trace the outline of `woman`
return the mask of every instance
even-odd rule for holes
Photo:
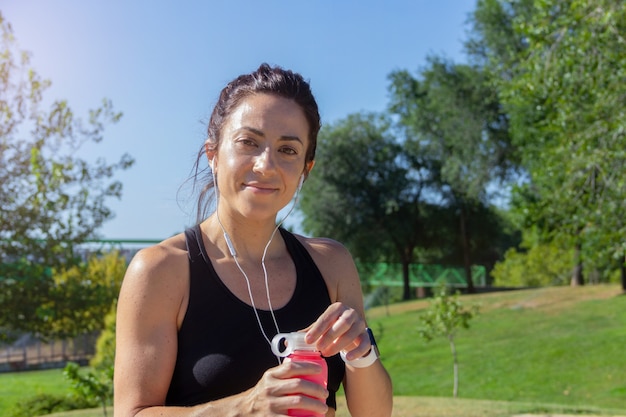
[[[317,105],[307,82],[297,73],[263,64],[255,72],[238,77],[223,89],[209,121],[208,138],[198,158],[207,158],[211,171],[199,202],[199,210],[207,206],[209,192],[214,191],[215,211],[196,226],[157,245],[140,251],[129,265],[118,301],[114,412],[116,417],[145,416],[284,416],[293,408],[316,414],[335,415],[335,393],[342,381],[350,413],[354,416],[390,416],[392,404],[391,384],[366,328],[359,278],[352,259],[345,247],[332,240],[294,235],[276,226],[277,213],[289,204],[313,168],[317,136],[320,126]],[[329,367],[328,388],[298,377],[319,373],[321,367],[313,363],[280,362],[272,353],[269,344],[274,334],[303,330],[307,338],[325,357]]]

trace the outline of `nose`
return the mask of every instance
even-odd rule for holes
[[[254,166],[253,170],[263,175],[265,175],[269,172],[273,171],[275,168],[275,162],[270,148],[266,147],[255,159]]]

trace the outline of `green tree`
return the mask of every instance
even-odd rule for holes
[[[40,307],[44,314],[47,324],[45,336],[64,338],[70,338],[81,334],[102,330],[105,326],[105,319],[118,295],[127,266],[127,260],[115,250],[107,253],[91,255],[87,261],[63,270],[53,272],[54,283],[48,296]]]
[[[28,329],[42,339],[58,338],[62,339],[75,337],[81,334],[99,331],[105,327],[105,318],[118,296],[127,265],[126,259],[116,250],[102,254],[94,253],[85,261],[60,270],[54,270],[40,266],[30,265],[21,270],[12,265],[12,272],[22,272],[25,276],[20,284],[14,284],[15,278],[5,279],[0,282],[7,292],[0,295],[0,308],[3,314],[8,315],[12,312],[18,313],[19,317],[3,318],[5,323],[16,323],[10,329]],[[42,288],[46,288],[46,294],[41,293]],[[34,271],[39,271],[38,275],[32,275]]]
[[[26,329],[34,334],[43,334],[47,332],[48,326],[40,309],[41,304],[45,299],[45,294],[50,292],[53,284],[52,275],[52,269],[37,262],[22,258],[15,262],[10,263],[0,263],[0,330],[0,341],[9,341],[18,336],[19,332]]]
[[[478,312],[478,306],[473,306],[469,309],[464,308],[459,299],[459,292],[457,291],[451,296],[447,287],[445,283],[438,285],[435,295],[428,309],[420,317],[419,335],[428,342],[438,336],[444,337],[448,340],[453,358],[453,395],[456,399],[458,393],[459,378],[457,350],[456,348],[455,338],[459,328],[469,328],[469,322]]]
[[[470,29],[464,45],[470,62],[482,68],[495,83],[503,79],[511,79],[519,69],[517,65],[527,49],[528,44],[526,38],[517,31],[514,26],[515,21],[530,18],[535,9],[534,0],[477,0],[475,9],[469,16]]]
[[[626,113],[624,107],[626,72],[626,9],[619,0],[578,0],[567,2],[556,0],[529,1],[509,0],[480,0],[473,16],[474,27],[473,38],[475,56],[482,57],[486,67],[495,74],[494,80],[511,121],[511,131],[528,177],[526,182],[515,190],[517,211],[523,215],[525,228],[539,226],[546,241],[556,239],[560,242],[568,241],[575,254],[571,284],[583,284],[583,260],[593,269],[611,255],[620,267],[623,285],[626,290],[626,271],[624,264],[626,223],[621,215],[626,207],[626,180],[623,168],[626,162]]]
[[[391,112],[399,116],[400,122],[408,131],[407,147],[413,155],[425,155],[437,162],[433,167],[440,191],[456,213],[458,228],[454,234],[458,238],[469,291],[474,291],[471,272],[472,258],[472,238],[470,225],[477,220],[469,218],[473,208],[480,204],[486,205],[490,195],[490,188],[508,179],[517,166],[514,150],[508,133],[508,119],[500,104],[497,92],[490,83],[488,77],[479,67],[455,64],[438,57],[430,57],[428,65],[415,77],[405,70],[395,72],[390,75],[391,85]]]
[[[104,126],[119,121],[121,113],[114,111],[110,101],[104,100],[100,107],[90,111],[86,122],[76,116],[65,100],[53,101],[48,110],[44,110],[44,94],[51,82],[40,77],[30,65],[30,55],[18,48],[11,26],[0,13],[0,182],[2,191],[0,195],[0,304],[0,327],[6,330],[40,333],[48,313],[42,306],[53,284],[51,270],[67,267],[78,262],[74,249],[76,245],[94,236],[99,227],[114,215],[106,204],[108,199],[121,197],[122,183],[113,179],[116,172],[130,168],[134,160],[125,153],[117,163],[110,164],[100,158],[92,162],[79,157],[78,151],[86,144],[102,142]]]
[[[415,155],[407,156],[402,143],[394,134],[392,124],[386,116],[378,114],[355,114],[322,129],[318,139],[317,163],[302,192],[300,209],[304,215],[303,226],[306,231],[314,234],[329,236],[344,242],[357,258],[367,262],[384,261],[398,261],[402,263],[404,284],[403,299],[411,298],[409,279],[409,265],[416,260],[417,248],[432,248],[439,237],[435,230],[426,228],[426,221],[436,222],[438,218],[437,206],[429,203],[424,197],[430,186],[428,163],[425,159]]]
[[[515,225],[510,220],[507,212],[493,205],[488,205],[479,201],[473,202],[469,201],[465,208],[469,220],[467,224],[467,230],[469,237],[469,255],[472,265],[483,265],[487,274],[486,286],[492,285],[492,271],[510,249],[520,244],[521,234]],[[441,254],[437,261],[446,265],[462,265],[465,258],[464,247],[458,242],[459,230],[459,215],[455,206],[447,207],[449,222],[438,227],[439,232],[447,236],[446,245],[441,248]]]

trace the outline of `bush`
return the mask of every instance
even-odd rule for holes
[[[113,372],[113,367],[108,367],[101,370],[90,370],[81,374],[79,365],[69,361],[64,370],[64,375],[71,383],[76,394],[90,401],[96,401],[102,406],[103,416],[107,417],[107,411],[106,406],[111,403],[113,396],[113,388],[112,384]]]
[[[39,394],[20,401],[9,411],[9,417],[32,417],[50,414],[65,411],[80,409],[93,408],[98,406],[97,402],[74,395],[65,395]]]
[[[496,263],[491,273],[495,286],[532,287],[562,285],[569,284],[573,267],[575,263],[574,252],[571,246],[565,243],[556,241],[547,241],[541,238],[541,234],[537,230],[531,229],[523,232],[522,241],[520,245],[521,251],[511,247],[505,254],[504,260]]]
[[[114,302],[109,312],[104,318],[105,326],[96,343],[96,353],[90,362],[90,366],[96,369],[101,370],[109,368],[113,368],[115,355],[115,342],[116,320],[116,310],[117,302]]]
[[[494,284],[498,286],[531,287],[558,285],[565,285],[569,283],[574,262],[571,253],[560,249],[554,245],[540,244],[530,248],[525,252],[520,252],[515,249],[510,249],[506,252],[504,261],[497,262],[491,274],[494,278]]]

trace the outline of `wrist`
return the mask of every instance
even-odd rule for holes
[[[370,349],[369,353],[366,355],[357,359],[349,360],[346,357],[346,353],[342,351],[339,353],[346,364],[356,368],[363,368],[371,366],[378,358],[375,349]]]
[[[341,357],[347,365],[357,368],[363,368],[371,366],[379,357],[379,353],[378,351],[376,341],[370,328],[366,328],[367,333],[370,341],[371,347],[367,354],[359,358],[351,360],[348,360],[345,352],[343,351],[340,352]]]

